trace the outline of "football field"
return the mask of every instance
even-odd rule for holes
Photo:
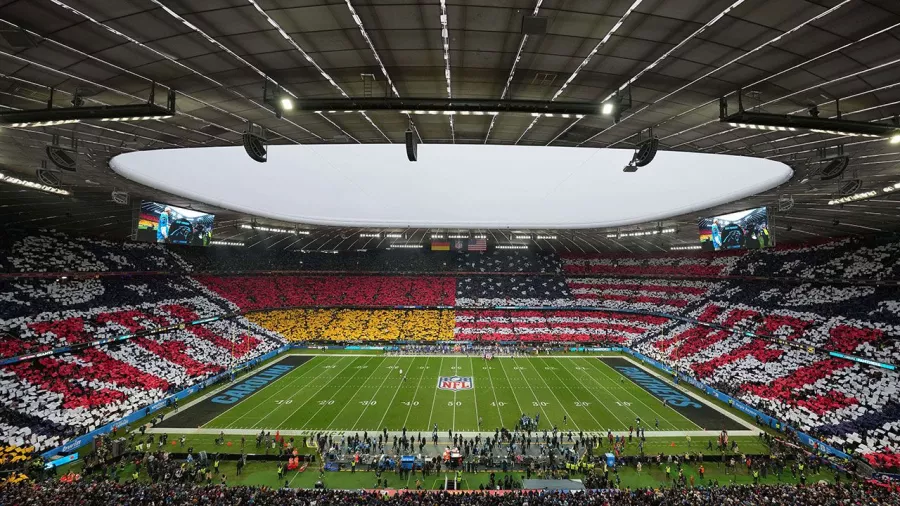
[[[539,419],[538,430],[553,429],[590,432],[623,431],[634,425],[639,417],[646,430],[674,432],[749,428],[744,424],[673,386],[668,379],[653,374],[624,357],[561,357],[495,358],[491,360],[467,356],[290,355],[268,367],[204,399],[163,422],[163,427],[196,427],[217,432],[226,429],[252,434],[261,431],[399,431],[430,432],[436,424],[441,432],[491,432],[500,427],[512,430],[523,414]]]

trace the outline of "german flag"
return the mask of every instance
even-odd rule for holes
[[[431,251],[450,251],[450,242],[444,241],[432,241],[431,246]]]

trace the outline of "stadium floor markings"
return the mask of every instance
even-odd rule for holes
[[[453,415],[452,419],[451,430],[456,430],[456,417],[457,395],[457,390],[453,390]],[[455,364],[453,368],[454,375],[458,375],[459,371],[458,360],[458,355],[455,360]]]
[[[388,428],[387,430],[402,429],[400,423],[405,413],[403,409],[398,409],[399,406],[396,401],[402,395],[408,395],[414,388],[414,382],[409,378],[418,359],[402,356],[396,365],[397,369],[392,369],[387,382],[377,392],[373,399],[376,403],[369,407],[364,414],[356,423],[353,428],[357,430],[368,430]],[[398,369],[403,369],[403,375],[401,376]],[[386,419],[387,427],[383,424]]]
[[[349,406],[353,403],[357,395],[364,392],[364,385],[354,385],[351,389],[350,399],[346,399],[347,386],[359,379],[361,372],[367,381],[377,371],[378,367],[373,367],[371,358],[363,364],[353,366],[356,370],[347,376],[346,380],[331,395],[334,402],[321,404],[318,410],[306,419],[298,418],[291,420],[290,428],[299,427],[307,427],[328,430],[339,430],[330,428],[322,420],[328,419],[332,412],[337,411],[332,419],[332,422]],[[374,357],[377,362],[384,362],[382,357]],[[368,371],[368,376],[364,375]]]
[[[456,422],[454,428],[454,432],[461,431],[473,431],[478,430],[478,419],[477,414],[478,410],[476,392],[479,386],[479,382],[467,357],[461,356],[458,360],[457,368],[454,374],[464,377],[471,377],[473,388],[468,390],[462,390],[455,392],[455,408],[456,412],[455,416]]]
[[[624,377],[616,373],[616,376],[611,377],[596,368],[594,362],[585,362],[586,370],[585,375],[600,387],[609,397],[611,402],[615,403],[615,407],[606,406],[607,408],[621,425],[624,430],[633,425],[632,421],[639,417],[644,421],[648,415],[645,412],[643,416],[635,410],[636,406],[632,407],[632,402],[624,399],[615,393],[621,391],[624,395],[629,393],[626,387],[616,385],[617,378],[620,382],[624,382]],[[632,414],[624,421],[616,412],[622,413],[624,410]],[[659,417],[663,423],[675,427],[666,417]],[[632,395],[633,399],[638,400]],[[598,379],[598,374],[601,379]]]
[[[258,390],[229,404],[213,402],[214,398],[224,395],[230,390],[243,385],[248,381],[264,379],[271,373],[274,366],[292,366],[292,368],[279,377],[262,387],[263,390],[278,383],[281,379],[294,373],[310,362],[312,357],[291,355],[272,362],[254,371],[249,371],[234,381],[221,385],[215,385],[199,398],[186,404],[177,412],[166,418],[156,426],[167,428],[172,428],[182,426],[195,427],[206,426],[226,413],[226,419],[240,411],[231,411],[236,407],[260,391]]]
[[[561,429],[571,423],[574,427],[576,431],[581,430],[575,418],[573,418],[566,407],[566,403],[563,403],[560,398],[556,393],[560,388],[551,387],[547,381],[545,374],[537,369],[536,361],[531,361],[526,359],[525,363],[527,363],[541,380],[545,386],[555,400],[565,416],[564,422],[560,428]],[[545,363],[542,364],[544,370],[552,371],[555,370],[555,366]],[[572,395],[565,382],[560,381],[559,384],[563,386]],[[578,401],[573,398],[569,402],[573,404]]]
[[[302,393],[314,388],[318,380],[330,373],[344,360],[331,358],[331,360],[322,360],[319,366],[319,373],[310,381],[305,382],[303,385],[296,389],[289,391],[286,399],[279,399],[271,409],[264,408],[262,402],[245,406],[245,413],[255,415],[256,419],[250,428],[266,428],[265,422],[270,417],[291,409],[289,406],[298,403],[298,409],[306,402]],[[297,381],[293,381],[283,387],[284,390],[294,385]],[[357,359],[351,358],[348,365]],[[302,401],[297,403],[298,399]]]
[[[483,430],[482,424],[482,420],[479,414],[478,408],[477,391],[477,385],[473,385],[472,393],[473,395],[473,400],[475,407],[476,427],[478,431]],[[469,367],[472,372],[473,382],[475,377],[475,372],[474,359],[471,357],[469,357]]]
[[[338,378],[349,367],[358,362],[363,357],[356,357],[349,362],[336,374],[334,374],[330,380],[316,390],[313,394],[308,396],[306,400],[298,405],[293,411],[278,424],[270,425],[267,427],[274,428],[292,428],[285,425],[293,416],[295,414],[311,402],[315,400],[316,396]],[[273,414],[271,412],[259,420],[253,427],[265,427],[264,422]]]
[[[373,411],[366,408],[351,428],[358,430],[381,429],[383,421],[390,415],[390,421],[393,429],[397,412],[395,401],[400,392],[409,389],[408,378],[416,359],[402,356],[398,356],[397,362],[391,366],[387,366],[390,373],[385,379],[390,380],[385,387],[384,381],[373,397],[375,407],[374,412],[376,417],[380,415],[380,420],[375,423],[370,422]]]
[[[674,410],[664,408],[658,411],[650,404],[659,402],[658,400],[640,387],[632,380],[614,369],[607,364],[598,359],[589,362],[593,367],[605,377],[620,378],[624,378],[626,386],[624,390],[629,396],[647,408],[662,422],[676,430],[682,430],[686,427],[681,427],[677,424],[673,422],[673,418],[679,420],[684,420],[693,428],[701,429],[701,427],[681,414]],[[609,375],[606,370],[610,371],[614,376]],[[645,423],[650,420],[641,418]],[[650,398],[649,404],[644,398]],[[640,396],[635,392],[641,393]],[[635,412],[629,408],[637,416]]]
[[[427,426],[430,431],[433,426],[434,413],[435,405],[438,398],[436,390],[432,398],[432,404],[431,411],[429,415],[429,420]],[[441,355],[441,360],[438,369],[438,375],[440,375],[442,371],[441,370],[443,366],[444,357]]]
[[[420,390],[423,378],[428,374],[429,366],[432,359],[430,358],[426,358],[424,364],[416,366],[418,368],[422,371],[416,384],[416,388],[411,399],[407,401],[398,401],[402,404],[407,402],[408,409],[402,424],[402,428],[408,426],[410,414],[414,411],[412,410],[421,404],[418,398],[419,388]],[[380,427],[382,422],[383,424],[384,417],[379,425]],[[386,412],[384,416],[388,415]]]
[[[518,365],[514,365],[513,368],[519,372],[523,381],[531,392],[534,399],[531,407],[538,407],[544,418],[551,428],[554,426],[553,420],[547,415],[547,410],[545,409],[549,404],[545,401],[540,400],[531,383],[525,375],[524,372],[525,368]],[[512,360],[514,364],[517,364],[515,357]]]
[[[378,387],[367,402],[361,405],[363,408],[354,422],[348,427],[353,430],[370,406],[378,406],[377,401],[379,392],[384,388],[384,384],[392,377],[392,373],[387,372]],[[396,361],[392,365],[385,366],[388,371],[400,371],[401,369],[399,365],[402,359],[398,357]],[[378,364],[372,368],[374,373],[382,368],[382,364]],[[343,409],[328,426],[329,429],[338,418],[343,411]],[[390,406],[381,405],[381,409],[390,409]],[[400,385],[396,385],[395,390],[399,390]],[[364,391],[361,387],[358,392]],[[371,379],[371,374],[367,382]],[[344,408],[349,407],[350,403]],[[364,388],[369,385],[363,385]],[[387,362],[386,358],[383,362]]]
[[[568,381],[564,379],[556,372],[557,368],[551,365],[549,369],[553,374],[569,393],[572,399],[571,401],[574,407],[579,407],[583,409],[594,422],[596,426],[590,430],[602,430],[603,425],[593,414],[589,408],[589,401],[579,398],[571,388]],[[579,381],[575,376],[572,376],[572,381],[577,385]],[[559,368],[568,370],[561,364],[559,364]],[[576,424],[576,430],[580,430]]]
[[[482,360],[483,364],[482,370],[486,370],[486,375],[489,381],[490,385],[490,389],[493,395],[494,401],[494,407],[496,407],[500,426],[503,426],[503,419],[501,409],[501,405],[499,400],[496,394],[496,390],[494,387],[491,372],[490,372],[493,368],[490,361],[486,360]]]
[[[504,359],[498,359],[498,364],[501,370],[503,371],[506,382],[509,387],[518,408],[517,414],[514,420],[518,420],[520,416],[526,412],[521,403],[518,399],[517,395],[504,365]]]
[[[252,405],[258,406],[263,404],[282,391],[312,372],[316,371],[323,361],[314,359],[318,357],[312,357],[300,366],[278,380],[269,385],[243,401],[236,404],[208,423],[211,424],[217,421],[216,426],[227,428],[234,428],[243,419],[249,414],[253,412]],[[224,424],[226,413],[238,405],[242,405],[242,410],[238,412],[237,417],[231,422]],[[295,373],[308,364],[312,364],[312,367],[304,370],[298,375]],[[294,378],[279,388],[277,388],[290,378]]]
[[[580,365],[576,362],[572,362],[571,366],[576,368],[576,370],[582,371],[580,377],[582,378],[579,382],[580,387],[595,399],[601,407],[617,421],[623,427],[627,427],[627,423],[624,422],[593,390],[585,385],[583,379],[586,377],[590,379],[609,394],[609,401],[614,403],[616,398],[612,393],[607,390],[601,382],[591,375],[585,367]],[[570,367],[563,367],[573,379],[577,379],[579,376],[572,372],[569,368]],[[606,430],[611,428],[608,423]],[[601,426],[599,430],[605,429]],[[580,367],[583,369],[578,369]]]
[[[620,372],[611,366],[617,362],[632,369],[637,369],[647,376],[670,388],[681,399],[677,399],[677,403],[688,403],[682,407],[674,403],[668,403],[661,409],[666,413],[673,412],[681,416],[675,420],[688,422],[679,428],[683,430],[689,430],[694,428],[704,430],[704,427],[714,427],[725,428],[730,431],[746,428],[754,429],[753,425],[743,421],[739,418],[725,411],[719,409],[706,398],[691,393],[676,386],[663,375],[650,370],[635,361],[625,357],[608,357],[597,361],[616,373]],[[661,401],[659,394],[651,391],[632,377],[622,374],[633,386],[634,391],[642,391],[652,403]]]

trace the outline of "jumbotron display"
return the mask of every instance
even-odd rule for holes
[[[713,251],[740,249],[759,249],[771,247],[775,245],[774,237],[769,227],[769,219],[766,206],[728,214],[701,219],[699,223],[699,230],[701,245],[704,250]]]
[[[156,202],[144,201],[141,206],[141,210],[137,228],[137,241],[197,246],[208,246],[211,239],[215,215],[209,214]]]

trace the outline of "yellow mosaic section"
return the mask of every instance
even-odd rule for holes
[[[293,341],[380,341],[413,340],[425,341],[452,340],[454,336],[455,310],[406,310],[304,309],[280,310],[247,315],[248,319]]]

